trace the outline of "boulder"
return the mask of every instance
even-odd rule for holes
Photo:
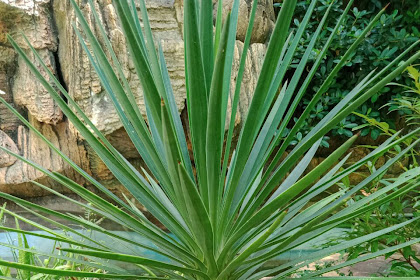
[[[37,80],[23,60],[19,56],[18,63],[19,66],[14,77],[14,85],[12,90],[13,94],[13,98],[15,105],[24,106],[37,121],[49,124],[55,125],[63,119],[63,114],[55,101],[51,98],[49,93],[39,81]],[[37,51],[51,72],[55,73],[55,61],[52,52],[47,49],[42,49]],[[40,63],[35,61],[35,57],[32,53],[28,51],[28,56],[34,61],[36,66],[41,69]],[[42,68],[41,73],[51,84],[53,79],[48,78],[48,74]]]
[[[0,85],[1,97],[7,102],[8,102],[15,107],[13,100],[13,96],[11,88],[11,84],[12,79],[15,74],[16,70],[15,59],[16,61],[16,56],[13,50],[7,47],[2,47],[0,44]],[[15,136],[17,131],[17,126],[19,125],[19,121],[11,111],[2,103],[0,103],[0,129],[11,136]]]
[[[273,0],[258,0],[257,7],[254,24],[253,32],[251,38],[251,43],[266,43],[273,28],[275,24],[275,15],[273,3]],[[247,30],[253,1],[251,0],[240,0],[238,24],[237,39],[244,42]],[[224,18],[230,10],[234,1],[235,0],[223,0],[223,10],[222,12]],[[214,18],[216,18],[217,10],[217,5],[214,5]]]
[[[0,165],[0,191],[24,197],[34,197],[49,194],[49,192],[33,185],[30,181],[37,181],[53,188],[61,192],[69,192],[64,187],[54,182],[41,172],[19,160],[17,161],[9,160],[9,165]],[[84,179],[77,173],[65,162],[36,135],[23,126],[18,126],[17,140],[15,143],[10,139],[7,140],[10,146],[15,146],[16,151],[20,150],[20,155],[50,171],[57,171],[82,184],[85,183]],[[58,148],[65,154],[69,156],[72,161],[89,173],[90,171],[90,163],[87,156],[87,152],[84,143],[77,140],[76,136],[70,131],[68,123],[63,122],[53,126],[48,124],[38,122],[35,118],[29,115],[29,119],[33,126],[37,129]]]

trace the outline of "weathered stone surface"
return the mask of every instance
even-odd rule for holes
[[[107,135],[121,128],[121,124],[111,102],[101,85],[99,79],[90,64],[88,58],[80,45],[71,24],[76,18],[68,1],[54,1],[54,12],[57,25],[60,44],[59,49],[59,57],[64,80],[69,88],[69,93],[98,128]],[[167,62],[177,105],[180,110],[184,108],[185,90],[184,80],[185,80],[184,68],[182,30],[180,26],[174,1],[160,1],[148,1],[149,18],[156,41],[161,43]],[[96,1],[96,6],[102,21],[106,25],[107,34],[138,103],[143,114],[146,114],[141,86],[126,47],[124,37],[119,27],[114,7],[107,1]],[[84,1],[78,1],[82,10],[92,27],[95,25],[92,12],[89,5]],[[92,29],[101,42],[103,39],[99,34],[98,30]]]
[[[22,58],[18,58],[18,64],[19,66],[14,78],[13,95],[15,104],[26,107],[30,113],[32,115],[40,122],[51,124],[56,124],[63,119],[63,115],[60,109],[53,99],[51,98],[49,93],[40,82],[38,82],[25,63]],[[38,51],[39,54],[48,68],[54,73],[55,71],[55,62],[52,54],[49,50],[43,49]],[[34,63],[40,69],[41,73],[48,81],[52,82],[52,79],[48,78],[47,72],[41,69],[40,63],[36,62]],[[28,56],[32,58],[35,62],[35,58],[33,54],[28,52]]]
[[[33,46],[37,49],[48,48],[46,49],[55,50],[57,46],[57,41],[54,32],[54,25],[52,21],[52,16],[50,8],[50,0],[0,0],[0,32],[0,43],[6,43],[5,32],[10,33],[21,46],[26,46],[25,42],[22,36],[14,36],[21,32],[24,33]]]
[[[243,77],[237,113],[235,119],[235,125],[240,124],[246,116],[247,109],[249,106],[256,86],[266,50],[266,45],[257,43],[251,45],[248,51],[244,69]],[[230,97],[228,101],[228,108],[226,126],[227,130],[230,121],[231,111],[231,103],[233,99],[236,86],[236,79],[240,64],[240,60],[243,50],[243,43],[240,41],[236,41],[235,47],[233,64],[232,68],[231,89]]]
[[[11,34],[18,44],[25,49],[29,49],[21,33],[25,34],[30,43],[38,50],[46,63],[51,69],[55,73],[55,64],[52,52],[56,51],[57,45],[57,38],[55,35],[50,6],[50,0],[43,0],[37,1],[27,0],[23,1],[9,0],[0,0],[0,45],[0,54],[5,54],[5,56],[1,55],[0,62],[0,86],[8,95],[6,101],[13,102],[17,105],[26,107],[39,121],[54,124],[62,119],[62,114],[49,96],[47,92],[34,78],[21,58],[16,61],[15,54],[5,36],[6,33]],[[0,129],[16,129],[17,123],[12,121],[13,117],[0,107],[0,112],[2,119],[0,123],[9,123],[8,128],[3,127]],[[10,120],[11,122],[3,121],[4,120]],[[28,56],[33,58],[33,54]]]
[[[0,146],[6,148],[11,151],[15,153],[19,153],[18,149],[16,145],[13,141],[7,134],[0,130]],[[15,163],[16,162],[16,158],[10,155],[4,151],[0,149],[0,168],[7,167]]]
[[[60,191],[65,192],[65,188],[54,183],[41,172],[25,164],[20,161],[16,161],[13,165],[0,168],[0,191],[26,197],[33,197],[47,194],[48,192],[34,186],[30,181],[34,180],[53,187]],[[77,174],[68,165],[39,138],[32,132],[22,126],[19,125],[16,145],[19,150],[21,155],[51,171],[58,171],[75,180],[81,183],[85,181]],[[65,154],[69,156],[74,162],[88,172],[90,172],[89,162],[85,147],[82,142],[78,141],[74,134],[71,133],[66,122],[60,123],[54,126],[37,122],[34,117],[29,116],[30,122],[48,139]]]
[[[275,22],[275,16],[273,4],[273,0],[258,0],[257,9],[255,17],[254,26],[252,35],[251,40],[252,43],[265,43],[267,40],[274,26]],[[245,40],[246,33],[248,26],[251,9],[253,1],[251,0],[240,0],[239,13],[238,24],[237,39],[243,41]],[[223,16],[225,17],[230,10],[232,6],[233,0],[225,0],[223,3]],[[214,10],[214,16],[217,12],[217,5],[215,5]]]
[[[49,0],[35,0],[37,1],[31,0],[0,0],[0,3],[3,3],[11,7],[13,7],[17,9],[23,13],[25,13],[29,15],[34,15],[38,16],[40,12],[40,5],[44,4],[49,2]]]
[[[12,49],[5,47],[0,47],[0,90],[2,93],[0,96],[7,102],[13,105],[13,96],[11,88],[11,81],[15,73],[15,54]],[[16,129],[19,124],[18,120],[11,111],[7,109],[3,103],[0,103],[0,130],[4,131],[10,135],[15,135],[17,130]]]
[[[78,40],[70,24],[75,19],[71,9],[65,1],[54,2],[54,8],[58,30],[60,44],[59,49],[59,54],[61,69],[70,94],[93,122],[104,134],[109,135],[121,129],[121,124],[111,102],[104,91],[97,76],[90,65],[87,57],[79,44],[73,44]],[[185,96],[184,49],[182,35],[182,15],[180,11],[180,3],[176,1],[155,0],[147,2],[149,17],[156,41],[161,43],[165,56],[172,84],[176,102],[180,111],[184,108]],[[101,11],[100,15],[108,30],[108,35],[133,91],[136,95],[138,104],[145,115],[145,110],[141,87],[125,46],[124,37],[118,26],[113,5],[101,3],[96,6]],[[236,122],[240,123],[240,117],[244,115],[254,88],[265,52],[266,46],[262,44],[252,44],[248,56],[245,69],[239,111]],[[239,57],[242,50],[242,43],[238,40],[235,55],[234,74],[239,66]],[[93,16],[89,6],[82,3],[81,7],[90,23],[93,27]],[[72,60],[73,64],[65,63]],[[107,118],[103,118],[105,112]]]
[[[348,161],[349,164],[353,164],[359,161],[369,154],[369,149],[360,147],[354,147],[349,150],[350,153],[351,151],[351,155]],[[363,166],[358,170],[361,171],[366,171],[369,169],[365,166]]]

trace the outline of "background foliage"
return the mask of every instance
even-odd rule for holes
[[[374,231],[400,222],[409,220],[420,216],[420,189],[418,188],[402,196],[384,204],[368,213],[356,218],[348,224],[350,231],[343,237],[346,240],[366,235]],[[392,83],[392,85],[401,87],[408,96],[394,98],[388,105],[390,111],[401,110],[406,114],[405,121],[405,125],[409,130],[418,127],[420,123],[420,73],[415,67],[409,66],[406,71],[412,80],[410,84],[404,85]],[[368,252],[373,253],[379,250],[411,240],[415,236],[419,236],[420,223],[418,219],[417,221],[404,228],[377,238],[370,241],[361,246],[351,248],[346,251],[351,259]],[[384,274],[386,276],[416,277],[420,275],[420,259],[418,246],[412,245],[386,254],[385,258],[390,260],[392,264]],[[353,197],[352,202],[360,200],[386,185],[392,180],[383,177],[376,180],[359,194]],[[367,125],[377,128],[385,135],[391,136],[397,132],[390,128],[386,122],[379,122],[374,119],[361,115],[365,119],[369,122]],[[411,164],[404,170],[411,169],[411,172],[419,172],[419,163],[418,161],[420,153],[419,147],[415,147],[406,155]],[[397,146],[389,152],[389,156],[393,157],[401,152],[401,146]],[[375,163],[374,161],[367,164],[369,171],[376,172]],[[410,145],[410,141],[402,143],[403,148]],[[344,188],[350,187],[347,183],[343,181]]]
[[[397,49],[405,49],[414,42],[420,39],[420,10],[412,7],[420,7],[420,0],[408,0],[406,1],[392,1],[376,25],[366,39],[348,60],[346,65],[334,79],[327,94],[323,95],[312,111],[311,116],[296,136],[294,143],[298,143],[339,101],[343,99],[356,84],[371,71],[373,67],[379,69],[383,68],[398,55]],[[331,70],[337,63],[345,51],[358,37],[369,22],[380,10],[391,1],[365,0],[356,2],[352,9],[346,17],[343,24],[334,40],[320,69],[315,76],[295,115],[297,117],[304,110]],[[392,113],[383,106],[396,98],[411,96],[411,93],[404,92],[404,88],[389,85],[376,94],[356,111],[377,121],[387,123],[392,130],[398,128],[396,124],[398,118],[407,114],[408,110],[398,110]],[[323,14],[333,0],[323,0],[315,9],[299,48],[295,61],[296,64],[302,56],[309,41]],[[367,123],[366,119],[353,114],[347,117],[335,127],[328,136],[348,138],[354,134],[353,128]],[[298,1],[294,23],[295,30],[299,25],[311,1]],[[340,0],[335,2],[328,26],[332,26],[335,19],[341,15],[347,1]],[[327,40],[331,28],[327,28],[322,33],[312,54],[312,61],[314,61]],[[377,127],[365,126],[361,131],[361,136],[370,136],[373,140],[377,139],[381,132]],[[407,73],[396,78],[396,82],[403,84],[410,83]],[[328,147],[328,137],[322,143],[323,147]]]

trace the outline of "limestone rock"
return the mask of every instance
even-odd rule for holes
[[[52,21],[52,15],[50,9],[50,0],[0,0],[0,30],[4,31],[0,33],[0,43],[6,43],[5,33],[9,33],[14,37],[18,44],[24,47],[26,44],[22,36],[15,36],[22,32],[26,36],[33,46],[38,49],[46,48],[54,51],[57,47],[57,42],[56,37],[54,34],[54,25]]]
[[[267,40],[275,24],[275,16],[273,4],[273,0],[258,0],[257,9],[255,17],[253,32],[251,38],[251,43],[265,43]],[[240,0],[238,24],[237,39],[243,42],[245,39],[247,28],[248,28],[249,18],[253,1],[251,0]],[[223,3],[223,16],[225,17],[230,10],[232,6],[233,0],[225,0]],[[214,14],[217,15],[217,5],[214,5]]]
[[[19,153],[18,149],[15,143],[14,142],[7,134],[0,130],[0,146],[6,148],[11,151],[15,153]],[[0,168],[7,167],[15,163],[16,162],[16,158],[10,155],[4,151],[0,149]]]
[[[15,76],[13,91],[14,99],[15,104],[25,106],[29,111],[39,122],[43,122],[49,124],[56,124],[63,119],[63,114],[58,106],[50,96],[49,92],[44,87],[35,77],[31,72],[29,68],[25,63],[22,58],[18,58],[18,63],[19,67]],[[44,62],[53,74],[55,71],[55,62],[52,53],[48,50],[43,50],[38,51]],[[48,81],[52,82],[52,79],[48,78],[47,73],[41,68],[40,63],[36,62],[34,64],[40,69],[41,73]],[[35,58],[33,54],[28,52],[28,56],[32,58],[34,62]]]
[[[243,78],[242,82],[237,114],[235,120],[235,124],[237,125],[243,121],[246,116],[250,103],[251,102],[261,69],[266,51],[266,45],[257,43],[251,45],[248,51],[244,69]],[[231,97],[228,104],[227,125],[229,124],[231,112],[231,101],[234,95],[234,90],[236,86],[236,79],[240,64],[240,60],[243,50],[243,43],[240,41],[236,41],[235,47],[234,58],[232,69],[231,88]]]
[[[90,64],[88,58],[80,45],[71,24],[75,20],[75,16],[67,1],[54,1],[54,8],[60,44],[59,49],[59,57],[62,68],[63,77],[69,89],[69,93],[98,128],[106,135],[110,134],[122,127],[112,103],[102,87],[99,79]],[[149,17],[156,41],[161,43],[166,59],[178,108],[182,110],[184,106],[185,88],[184,82],[185,78],[184,69],[182,30],[178,21],[177,11],[173,1],[156,0],[147,2]],[[116,13],[113,6],[106,1],[95,1],[96,7],[108,32],[108,36],[137,101],[143,114],[145,114],[145,109],[141,86],[127,50],[124,37],[118,25]],[[84,1],[78,1],[89,23],[93,28],[95,24],[90,6]],[[94,27],[93,31],[100,41],[104,41]],[[105,113],[107,117],[103,119]]]
[[[48,192],[34,186],[29,181],[34,180],[53,187],[57,190],[63,192],[69,192],[64,187],[53,182],[39,171],[19,161],[17,161],[9,166],[0,168],[0,191],[26,197],[34,197],[47,194]],[[17,146],[22,156],[36,163],[49,170],[59,172],[80,183],[84,183],[83,178],[79,175],[41,140],[33,133],[21,125],[18,129]],[[30,122],[48,139],[65,154],[69,156],[74,162],[86,171],[90,173],[89,162],[83,142],[78,141],[68,128],[68,123],[63,122],[54,126],[37,122],[34,117],[29,116]]]
[[[41,4],[47,3],[50,1],[48,0],[36,0],[38,1],[30,0],[0,0],[0,2],[15,8],[29,15],[34,15],[38,16],[40,11],[39,10]]]
[[[15,74],[15,55],[14,51],[10,48],[0,46],[0,90],[4,93],[0,96],[7,102],[13,105],[13,96],[11,88],[11,83],[12,79]],[[16,133],[19,121],[10,110],[8,110],[4,104],[0,102],[0,129],[7,133],[13,137]]]
[[[37,0],[39,1],[27,0],[22,1],[16,0],[0,0],[0,45],[0,54],[6,53],[6,56],[0,58],[0,85],[6,93],[12,92],[13,97],[9,96],[7,100],[21,106],[25,106],[39,121],[54,124],[62,119],[62,114],[49,96],[45,89],[36,80],[29,70],[21,58],[16,61],[15,54],[5,36],[6,33],[11,34],[15,41],[24,49],[29,49],[23,37],[20,33],[24,34],[36,50],[37,48],[46,63],[55,73],[55,64],[52,52],[56,51],[57,45],[57,38],[55,35],[50,6],[50,0]],[[5,112],[4,107],[0,107],[0,112],[2,117],[1,124],[5,120],[11,120],[8,129],[13,126],[16,132],[16,127],[10,114]],[[13,89],[11,86],[10,80],[13,80]]]

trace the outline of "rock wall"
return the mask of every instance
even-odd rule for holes
[[[22,59],[17,56],[6,37],[6,33],[10,34],[33,60],[34,58],[21,33],[23,33],[38,52],[48,67],[93,122],[116,146],[128,158],[136,164],[142,163],[137,153],[131,144],[110,101],[107,97],[77,38],[72,26],[76,19],[69,0],[0,0],[0,90],[5,93],[1,96],[21,113],[50,140],[89,173],[114,188],[118,187],[107,169],[81,138],[40,83],[34,77]],[[155,39],[161,42],[166,59],[178,107],[181,113],[185,105],[185,86],[182,0],[146,0]],[[79,182],[84,183],[82,179],[35,135],[26,128],[4,105],[0,103],[0,144],[49,169],[63,173]],[[257,19],[247,60],[239,107],[236,123],[239,124],[248,106],[265,53],[267,40],[273,26],[275,17],[271,0],[259,0]],[[38,171],[0,151],[0,191],[14,194],[23,197],[34,197],[46,195],[44,191],[33,185],[30,181],[36,181],[64,192],[63,188],[55,184]],[[127,52],[124,37],[120,29],[115,10],[110,0],[94,0],[96,8],[109,38],[131,86],[141,110],[145,113],[141,87]],[[235,53],[234,72],[238,67],[246,30],[251,0],[241,0],[240,10],[242,16],[239,22]],[[84,0],[77,0],[95,34],[102,41],[95,24],[90,6]],[[233,1],[225,1],[224,11],[225,13]]]

